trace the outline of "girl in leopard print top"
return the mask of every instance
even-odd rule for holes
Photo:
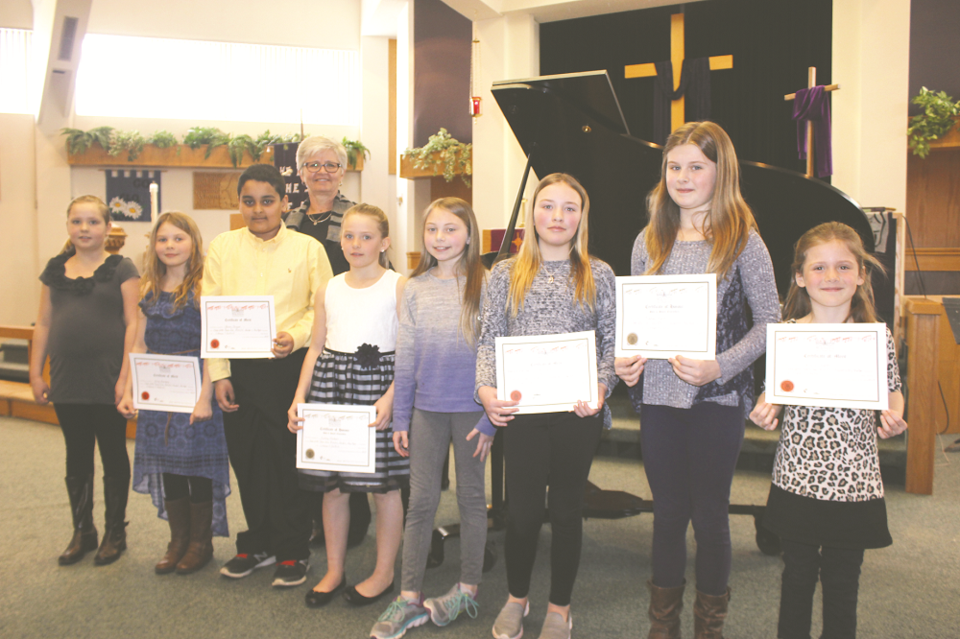
[[[864,549],[890,546],[876,439],[897,436],[908,427],[902,417],[904,404],[892,335],[887,328],[887,370],[890,408],[879,413],[863,409],[786,406],[782,419],[783,426],[763,525],[781,536],[784,564],[777,636],[782,639],[810,638],[812,601],[818,579],[823,587],[823,637],[856,637],[858,583]],[[852,228],[836,222],[823,224],[807,232],[797,243],[793,267],[794,279],[784,307],[784,319],[798,323],[877,322],[872,295],[870,272],[881,265],[865,251],[858,235]],[[766,430],[776,429],[782,406],[767,403],[763,394],[749,417]]]

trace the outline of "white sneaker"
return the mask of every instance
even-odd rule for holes
[[[493,637],[496,639],[520,639],[523,634],[522,619],[529,614],[529,601],[524,604],[508,601],[498,615],[492,630]]]

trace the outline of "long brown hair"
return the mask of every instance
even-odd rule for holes
[[[716,181],[710,209],[705,218],[703,233],[712,246],[706,272],[713,272],[723,279],[746,246],[751,228],[756,230],[756,223],[751,210],[740,193],[739,166],[733,144],[726,132],[718,125],[711,121],[687,123],[672,133],[664,147],[660,182],[647,196],[647,206],[650,219],[645,236],[647,251],[652,258],[646,274],[657,274],[671,254],[680,226],[680,210],[669,194],[666,183],[668,154],[677,147],[686,144],[695,144],[708,159],[716,164]]]
[[[802,275],[807,253],[813,247],[834,241],[842,242],[856,259],[860,275],[864,278],[863,284],[859,285],[851,301],[850,317],[857,323],[873,323],[879,321],[876,313],[872,285],[872,275],[874,271],[884,275],[883,265],[866,251],[860,237],[850,226],[837,222],[827,222],[808,230],[798,241],[795,246],[795,255],[791,268],[793,275],[790,288],[784,304],[783,315],[784,320],[804,318],[811,313],[812,307],[807,288],[797,285],[796,274]]]
[[[162,281],[167,272],[167,268],[157,255],[156,246],[158,230],[164,223],[168,223],[188,234],[193,242],[192,251],[187,263],[185,276],[174,292],[173,306],[175,311],[181,309],[187,302],[192,292],[194,297],[194,306],[199,308],[204,261],[202,249],[203,242],[201,234],[194,220],[189,216],[181,212],[171,211],[160,214],[150,233],[147,250],[144,257],[144,270],[140,283],[140,293],[142,300],[152,293],[149,305],[155,304],[159,298]]]
[[[355,215],[365,215],[372,218],[376,221],[382,239],[389,237],[389,221],[385,213],[380,208],[370,204],[361,203],[350,207],[344,214],[341,226],[345,223],[348,217]],[[379,252],[378,261],[381,266],[388,269],[390,268],[390,261],[386,251]]]
[[[105,225],[110,227],[111,223],[110,210],[106,203],[98,197],[93,195],[83,195],[75,198],[70,202],[66,211],[68,220],[73,206],[77,204],[94,204],[103,219]],[[60,254],[66,253],[74,248],[72,241],[68,238],[61,249]]]
[[[588,241],[589,196],[581,184],[571,175],[560,173],[553,173],[542,179],[534,192],[532,200],[533,205],[528,208],[525,215],[525,235],[512,270],[507,306],[514,316],[522,309],[525,296],[529,291],[542,262],[534,219],[537,198],[543,189],[554,184],[563,183],[573,189],[581,197],[581,216],[576,235],[570,243],[570,278],[575,288],[575,300],[582,306],[595,310],[596,288],[589,260]]]
[[[421,244],[426,230],[427,219],[434,210],[440,209],[448,212],[460,219],[468,229],[467,245],[457,263],[456,272],[466,279],[461,295],[461,313],[459,325],[459,331],[469,345],[475,345],[479,329],[479,315],[485,271],[480,258],[480,238],[479,229],[474,212],[466,201],[455,197],[448,197],[435,200],[428,207],[424,216]],[[428,252],[424,244],[419,263],[410,277],[420,276],[438,264],[435,257]]]

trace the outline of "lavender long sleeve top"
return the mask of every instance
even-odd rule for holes
[[[396,349],[394,390],[393,431],[408,431],[414,406],[425,411],[451,413],[473,412],[483,410],[474,399],[474,385],[476,365],[476,347],[466,342],[459,330],[462,292],[466,278],[438,279],[431,271],[410,279],[404,287]],[[487,422],[489,434],[494,434],[494,427]]]

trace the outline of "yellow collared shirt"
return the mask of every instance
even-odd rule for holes
[[[282,224],[276,236],[264,242],[244,228],[223,233],[217,236],[210,244],[205,263],[202,292],[203,296],[234,295],[273,295],[276,318],[277,331],[290,333],[294,341],[294,351],[309,344],[314,318],[314,294],[318,287],[334,276],[323,245],[311,237],[288,229]],[[231,376],[230,365],[228,359],[207,359],[212,382]]]

